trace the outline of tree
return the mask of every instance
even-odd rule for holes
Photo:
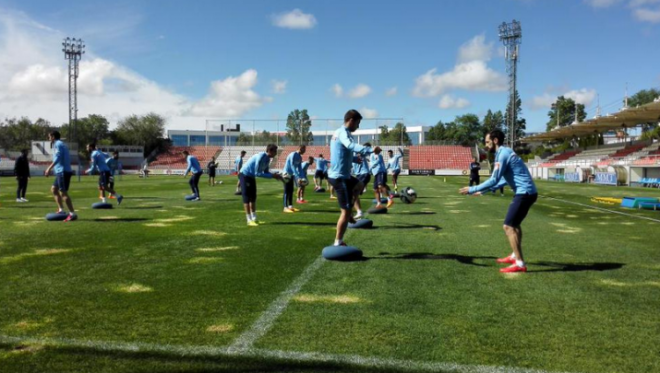
[[[119,121],[115,134],[116,140],[118,144],[133,145],[139,145],[144,146],[144,155],[147,156],[155,149],[161,149],[168,145],[164,138],[165,128],[165,119],[156,113],[151,113],[143,116],[132,115]]]
[[[104,117],[100,115],[95,115],[93,114],[77,120],[75,131],[75,138],[80,154],[83,158],[87,159],[90,156],[86,150],[86,145],[92,143],[101,143],[102,141],[110,139],[109,124],[108,120]],[[70,126],[66,124],[62,126],[62,135],[66,138],[72,139],[74,137],[69,134]]]
[[[559,96],[548,113],[549,120],[546,125],[546,130],[550,131],[557,127],[564,127],[574,122],[576,118],[576,104],[574,100],[570,98],[566,98],[563,96]],[[582,104],[577,104],[577,116],[578,122],[582,122],[586,117],[585,106]]]
[[[265,131],[256,132],[254,135],[245,133],[240,133],[237,139],[237,145],[247,146],[254,145],[266,145],[272,143],[277,143],[277,135],[264,130]]]
[[[30,149],[32,141],[46,141],[48,133],[54,129],[50,122],[41,118],[37,119],[34,123],[27,117],[23,117],[19,119],[13,118],[0,122],[0,147],[12,151],[19,151],[22,149]]]
[[[498,111],[494,113],[489,109],[483,120],[482,131],[482,138],[486,138],[484,136],[494,130],[503,130],[504,122],[504,117],[501,111]]]
[[[387,126],[380,126],[381,131],[379,139],[379,144],[384,145],[411,145],[412,141],[407,133],[406,128],[404,124],[399,121],[392,130],[389,130]]]
[[[310,127],[313,125],[306,109],[301,110],[295,109],[288,116],[286,126],[287,130],[286,137],[289,142],[294,145],[303,144],[313,144],[313,136]]]
[[[526,120],[522,116],[522,104],[521,99],[517,90],[515,92],[515,101],[516,121],[514,130],[515,132],[514,138],[517,140],[525,136],[526,124]],[[504,114],[504,126],[503,131],[505,134],[505,139],[510,139],[511,117],[511,100],[509,100],[506,110]]]
[[[471,145],[478,141],[483,131],[478,116],[474,114],[464,114],[466,115],[457,116],[455,120],[456,130],[454,137],[455,142],[462,145]]]
[[[647,104],[653,102],[656,98],[660,97],[660,90],[654,89],[647,90],[641,90],[629,98],[628,99],[628,107],[635,107]],[[646,123],[640,123],[642,126],[642,139],[646,139],[657,138],[658,133],[657,128],[657,122],[648,122]],[[648,132],[651,132],[647,135],[644,135]]]

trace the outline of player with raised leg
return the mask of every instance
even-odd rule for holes
[[[390,190],[389,186],[387,184],[387,170],[381,152],[382,152],[381,148],[377,146],[374,150],[370,157],[370,167],[371,171],[374,176],[374,194],[377,202],[375,208],[382,208],[381,199],[383,195],[387,196],[387,208],[390,208],[394,203],[393,195]]]
[[[90,168],[85,172],[89,174],[95,169],[98,171],[99,175],[98,184],[99,182],[99,189],[103,194],[102,202],[107,203],[105,196],[105,191],[107,191],[110,195],[115,197],[119,206],[123,199],[122,195],[116,193],[114,189],[110,185],[110,180],[112,176],[111,170],[108,166],[106,162],[108,158],[106,154],[96,149],[96,145],[93,143],[87,144],[87,150],[91,155],[91,163]]]
[[[309,156],[307,161],[302,163],[301,168],[302,173],[297,180],[298,187],[297,196],[297,203],[302,204],[308,203],[304,198],[304,194],[306,186],[310,183],[307,177],[307,173],[309,166],[314,163],[314,157]]]
[[[57,131],[53,131],[48,135],[53,151],[53,160],[43,174],[48,177],[52,169],[55,175],[55,179],[51,189],[53,195],[58,208],[57,214],[64,213],[63,202],[67,205],[69,212],[68,216],[63,220],[66,222],[76,220],[77,216],[74,209],[72,201],[68,193],[71,178],[73,174],[71,166],[70,155],[68,147],[60,140],[61,134]]]
[[[243,165],[239,172],[239,178],[243,202],[248,226],[258,226],[261,222],[257,219],[256,210],[257,188],[256,177],[271,178],[282,181],[282,175],[270,173],[269,168],[271,159],[276,156],[278,147],[274,144],[268,144],[266,151],[254,155]]]
[[[405,155],[402,148],[398,148],[398,154],[394,155],[394,153],[392,150],[388,150],[389,159],[388,160],[387,169],[392,172],[392,177],[394,189],[394,193],[398,193],[398,177],[401,171],[400,162],[401,158]]]

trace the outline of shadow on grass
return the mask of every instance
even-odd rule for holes
[[[626,264],[622,263],[603,262],[599,263],[583,263],[579,264],[551,262],[529,262],[529,265],[546,267],[546,269],[540,269],[527,272],[530,273],[559,272],[570,272],[593,271],[601,271],[616,270],[621,268]]]
[[[270,224],[273,225],[302,225],[321,226],[336,226],[336,222],[284,222],[274,222]]]
[[[398,215],[433,215],[438,214],[435,212],[392,212]]]
[[[98,218],[93,220],[93,221],[98,222],[108,223],[127,222],[135,222],[148,221],[152,219],[142,218],[124,218],[106,219]]]
[[[420,253],[392,254],[385,252],[381,252],[378,257],[369,257],[368,259],[400,260],[453,260],[463,264],[484,267],[492,267],[491,265],[476,263],[475,260],[494,260],[498,258],[490,256],[471,256],[456,254],[442,254]]]
[[[170,200],[173,198],[155,197],[145,196],[139,197],[124,196],[124,200]]]
[[[375,226],[370,229],[424,229],[437,231],[442,229],[443,228],[437,225],[430,225],[412,224],[409,224],[405,225],[395,225],[379,226]]]
[[[263,356],[257,351],[253,353],[247,352],[247,356],[235,356],[222,354],[221,356],[205,356],[203,351],[199,356],[170,352],[148,351],[138,351],[132,352],[92,347],[49,347],[40,352],[42,364],[70,369],[83,366],[91,369],[105,367],[112,367],[116,371],[130,372],[171,373],[231,373],[279,372],[312,373],[319,372],[330,373],[334,372],[339,373],[349,372],[368,373],[406,372],[410,369],[397,369],[393,367],[366,367],[346,362],[325,360],[322,356],[310,361],[304,361],[299,359],[275,356]],[[0,342],[0,351],[21,351],[26,349],[27,345],[18,343],[14,344]],[[11,363],[17,364],[16,368],[24,368],[20,364],[26,362],[17,359]],[[30,359],[31,364],[38,364],[41,362]]]
[[[157,209],[161,209],[165,206],[160,205],[162,206],[147,206],[129,207],[122,207],[122,209],[133,210],[148,210]]]

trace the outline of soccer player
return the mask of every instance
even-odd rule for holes
[[[115,197],[119,206],[123,200],[123,196],[116,193],[114,189],[110,187],[110,180],[112,176],[111,171],[106,162],[108,158],[106,154],[96,149],[96,145],[93,143],[87,144],[87,150],[91,155],[91,163],[90,168],[86,171],[89,175],[95,168],[99,173],[99,190],[104,191],[102,192],[108,191],[110,195]],[[105,197],[102,200],[103,203],[107,203]]]
[[[119,168],[119,164],[118,160],[119,156],[119,152],[115,150],[112,154],[112,157],[108,157],[106,160],[106,163],[111,172],[111,176],[109,181],[109,185],[111,189],[114,189],[114,178]],[[109,199],[115,199],[115,196],[111,195],[110,195]],[[106,192],[102,191],[102,197],[105,197],[105,193]]]
[[[242,192],[241,191],[240,171],[243,165],[243,158],[246,154],[246,151],[242,150],[244,151],[241,151],[239,156],[235,159],[235,170],[237,174],[238,181],[237,182],[236,189],[236,193]]]
[[[209,183],[210,187],[215,185],[215,180],[217,164],[215,161],[215,157],[211,157],[211,160],[208,162],[207,167],[207,171],[209,175]]]
[[[270,173],[269,168],[270,162],[273,157],[277,155],[277,145],[273,144],[268,144],[266,151],[254,155],[242,166],[239,172],[239,177],[243,202],[248,226],[258,226],[261,222],[257,219],[256,210],[257,188],[256,177],[271,178],[282,181],[281,175]]]
[[[473,162],[470,165],[470,175],[469,186],[478,185],[480,184],[480,179],[479,172],[481,168],[477,158],[475,157]]]
[[[203,172],[198,160],[195,156],[190,155],[188,151],[185,150],[181,153],[186,157],[187,163],[187,168],[184,173],[183,177],[185,178],[190,171],[191,173],[191,177],[189,182],[192,192],[195,197],[192,201],[200,201],[200,194],[198,185]]]
[[[16,202],[22,203],[29,202],[25,197],[28,184],[28,179],[30,179],[30,170],[28,158],[28,149],[22,149],[21,154],[15,161],[14,171],[18,183],[17,194]]]
[[[377,146],[374,150],[370,157],[370,167],[371,171],[374,176],[374,183],[373,188],[376,201],[377,201],[376,208],[382,208],[381,199],[382,194],[387,196],[387,207],[390,208],[394,203],[393,195],[390,190],[387,184],[387,170],[381,154],[381,148]]]
[[[359,219],[363,217],[360,198],[367,186],[371,178],[371,175],[369,171],[369,166],[366,159],[361,156],[361,154],[357,153],[353,160],[353,168],[352,172],[355,177],[363,184],[363,189],[360,190],[358,196],[356,196],[354,205],[357,211],[357,213],[354,218]],[[366,147],[371,147],[371,143],[366,143],[362,145]]]
[[[324,158],[323,154],[319,154],[319,157],[315,159],[316,165],[316,171],[314,177],[315,186],[315,190],[319,190],[322,186],[322,182],[327,175],[327,167],[328,161]]]
[[[304,193],[307,183],[308,185],[307,172],[309,166],[314,163],[314,157],[309,156],[307,161],[302,163],[301,168],[302,174],[298,180],[297,203],[301,204],[308,203],[304,198]]]
[[[401,171],[401,168],[399,163],[400,159],[404,156],[403,148],[398,148],[398,154],[394,156],[394,152],[392,150],[388,150],[389,157],[387,167],[392,173],[392,177],[394,188],[395,193],[398,192],[398,177]]]
[[[492,176],[485,182],[476,186],[464,187],[459,190],[460,194],[480,195],[483,191],[494,190],[508,184],[513,190],[515,194],[506,216],[503,227],[513,252],[510,256],[496,260],[497,262],[511,264],[510,266],[499,270],[504,273],[526,272],[527,268],[523,258],[522,245],[522,233],[521,224],[538,197],[537,190],[529,171],[519,156],[510,148],[502,145],[504,141],[504,133],[499,130],[492,130],[485,138],[486,149],[490,152],[495,152],[495,162]]]
[[[301,167],[302,163],[302,156],[306,150],[306,145],[300,145],[297,151],[292,152],[287,156],[283,170],[283,174],[287,174],[290,175],[289,180],[284,182],[283,211],[285,213],[292,213],[297,212],[300,210],[293,207],[293,202],[294,182],[296,178],[302,177],[302,171]]]
[[[343,239],[348,223],[356,223],[351,214],[355,196],[365,187],[359,180],[351,175],[351,170],[353,159],[353,154],[358,153],[364,156],[372,152],[371,147],[364,147],[354,141],[351,133],[358,129],[362,118],[361,114],[356,110],[349,110],[344,117],[344,126],[336,130],[331,140],[330,148],[331,152],[331,166],[329,172],[329,183],[333,186],[336,191],[339,205],[341,213],[336,226],[335,246],[346,246]]]
[[[61,136],[58,131],[51,131],[48,136],[53,152],[53,160],[43,174],[48,177],[52,169],[55,175],[55,179],[51,189],[51,191],[58,207],[57,213],[64,213],[62,201],[66,204],[69,210],[69,214],[64,220],[64,222],[74,221],[77,218],[72,201],[68,193],[71,178],[73,174],[71,166],[70,156],[68,147],[60,140]]]

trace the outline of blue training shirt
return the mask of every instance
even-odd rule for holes
[[[303,176],[301,166],[302,162],[302,158],[299,152],[296,151],[291,153],[287,156],[283,172],[293,176],[294,177],[302,178]]]
[[[64,172],[72,172],[71,165],[69,150],[65,144],[60,140],[55,140],[53,147],[54,151],[53,152],[54,174],[60,174]]]
[[[190,170],[194,174],[200,173],[204,171],[202,169],[197,158],[191,155],[187,155],[187,162],[188,166],[184,174],[185,176]]]
[[[310,164],[308,161],[306,161],[301,164],[301,168],[302,174],[301,178],[306,178],[307,176],[308,169]]]
[[[94,150],[91,155],[91,165],[87,172],[88,174],[96,168],[99,173],[104,172],[109,172],[111,171],[106,162],[108,158],[106,154],[98,150]]]
[[[402,158],[404,154],[403,150],[400,147],[398,150],[399,154],[397,154],[392,157],[388,160],[387,169],[389,169],[393,171],[399,171],[401,170],[399,162],[401,158]]]
[[[380,154],[374,154],[376,153],[370,155],[370,169],[373,175],[377,175],[379,173],[386,173],[387,169],[384,163],[383,156],[382,158],[382,153]]]
[[[520,157],[509,147],[502,146],[498,150],[495,156],[495,164],[493,173],[489,179],[480,185],[469,188],[469,194],[485,191],[493,191],[507,184],[511,187],[515,194],[536,194],[537,190],[528,169]]]
[[[269,172],[270,158],[265,151],[252,156],[240,169],[240,173],[248,177],[256,177],[271,178],[274,176]]]
[[[368,175],[369,173],[369,166],[366,159],[364,157],[360,163],[356,162],[357,161],[357,157],[355,157],[353,161],[352,171],[354,175],[358,176],[361,175]]]
[[[235,171],[239,173],[243,165],[243,159],[241,155],[239,155],[235,160]]]
[[[111,174],[114,175],[115,175],[118,168],[118,160],[117,160],[112,157],[108,157],[106,160],[106,164],[110,170]]]
[[[350,179],[353,157],[354,152],[359,153],[365,156],[373,152],[370,147],[365,147],[355,142],[352,135],[347,127],[343,126],[336,130],[331,140],[330,146],[331,154],[331,165],[328,174],[329,178],[338,179]]]
[[[326,159],[322,158],[315,158],[316,165],[316,170],[319,171],[326,172],[327,170],[327,166],[328,162]]]

